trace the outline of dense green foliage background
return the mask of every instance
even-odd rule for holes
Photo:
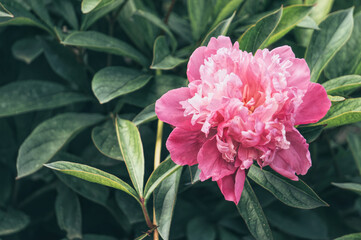
[[[361,239],[361,119],[361,0],[325,0],[187,0],[0,0],[0,240],[61,239],[108,240],[118,239],[151,238],[143,233],[155,231],[147,226],[141,209],[144,199],[150,216],[155,211],[159,233],[163,239],[215,240],[254,239],[318,239],[332,239],[353,233],[354,235],[338,239]],[[172,128],[164,125],[161,165],[154,173],[153,159],[157,128],[154,102],[168,90],[186,85],[186,64],[191,53],[201,45],[206,45],[211,36],[227,35],[239,43],[242,50],[253,52],[260,48],[290,45],[298,57],[305,58],[311,70],[311,81],[323,83],[333,103],[331,110],[319,123],[298,128],[310,144],[313,166],[301,182],[290,182],[267,168],[261,171],[256,165],[250,169],[240,205],[225,201],[214,181],[199,182],[197,167],[179,167],[172,163],[163,144]]]

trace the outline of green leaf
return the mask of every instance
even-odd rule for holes
[[[322,119],[317,123],[310,125],[311,126],[323,125],[327,125],[326,128],[334,127],[354,123],[361,121],[361,98],[356,98],[352,99],[347,99],[341,102],[337,102],[333,103],[330,109],[323,119]]]
[[[125,192],[133,197],[138,200],[138,195],[131,186],[117,177],[111,174],[105,172],[101,170],[85,165],[76,163],[62,161],[54,162],[53,163],[45,164],[45,166],[51,169],[59,172],[77,177],[87,181],[118,189]]]
[[[89,100],[89,98],[81,94],[67,90],[60,84],[42,81],[32,80],[25,81],[20,81],[11,83],[0,88],[0,117],[16,115],[27,112],[39,110],[50,109],[63,106],[70,104]]]
[[[323,206],[328,206],[314,191],[301,180],[297,182],[291,181],[273,174],[265,170],[262,170],[258,167],[253,164],[249,171],[247,176],[249,177],[259,185],[267,190],[271,193],[278,199],[287,205],[293,207],[304,209],[311,209]]]
[[[117,160],[123,160],[119,146],[117,140],[116,132],[115,127],[111,121],[107,121],[103,126],[98,126],[92,129],[92,139],[94,143],[98,150],[106,156]]]
[[[361,62],[361,13],[359,13],[354,16],[354,25],[351,36],[349,39],[335,56],[330,62],[327,66],[325,70],[325,75],[329,78],[334,78],[342,76],[348,74],[352,74],[356,73],[356,70],[358,66]],[[357,74],[361,74],[359,71]]]
[[[339,188],[347,190],[352,191],[360,195],[361,195],[361,184],[357,183],[333,183],[331,184]]]
[[[156,26],[163,30],[170,38],[171,45],[172,47],[172,49],[174,52],[177,46],[177,41],[172,33],[169,29],[167,25],[160,19],[155,15],[149,12],[146,12],[141,10],[137,10],[135,13],[135,15],[142,17],[146,19],[152,23]]]
[[[144,216],[140,206],[138,202],[136,201],[131,197],[123,192],[119,191],[116,191],[115,196],[116,203],[129,221],[130,224],[143,223],[144,221]]]
[[[199,217],[191,220],[187,225],[187,239],[190,240],[215,240],[216,238],[216,233],[215,229],[209,221],[204,217]]]
[[[211,28],[213,28],[215,27],[221,22],[237,10],[239,6],[243,3],[244,0],[231,0],[224,6],[218,15]]]
[[[53,10],[57,11],[58,14],[62,16],[63,16],[64,20],[67,21],[70,26],[74,29],[78,29],[79,27],[79,25],[75,10],[71,0],[63,0],[61,1],[54,1],[52,2],[54,5],[55,6]]]
[[[334,240],[361,240],[361,233],[352,233],[354,234],[350,234],[339,237]]]
[[[124,3],[124,0],[117,0],[115,1],[109,3],[109,4],[102,6],[100,6],[95,9],[89,13],[85,15],[83,15],[83,17],[80,29],[82,30],[86,30],[87,29],[91,26],[98,20],[110,12],[116,9],[122,4]]]
[[[229,18],[222,21],[209,32],[204,39],[201,44],[202,46],[206,46],[212,37],[217,37],[221,35],[227,35],[228,30],[231,23],[235,15],[235,11]]]
[[[265,44],[262,46],[268,46],[280,39],[290,31],[308,15],[312,9],[313,6],[307,5],[291,5],[293,6],[286,7],[283,9],[283,13],[280,21],[276,28]]]
[[[328,95],[329,100],[332,102],[340,102],[345,100],[345,98],[341,96],[336,96]]]
[[[213,7],[208,0],[198,0],[196,1],[192,0],[188,0],[187,2],[188,12],[192,30],[193,39],[196,40],[200,39],[201,35],[203,34],[206,29],[209,19],[211,16],[212,11],[212,7]]]
[[[0,3],[0,17],[7,17],[12,18],[15,16],[12,14]]]
[[[133,121],[135,125],[140,125],[157,119],[157,116],[155,112],[155,104],[151,104],[145,108],[137,115],[136,115],[132,121]]]
[[[62,42],[62,44],[67,45],[87,48],[91,50],[113,54],[128,57],[139,63],[143,66],[148,66],[149,62],[142,54],[127,43],[112,37],[106,35],[99,32],[91,31],[82,32],[80,31],[75,31],[68,35]]]
[[[85,234],[82,239],[83,240],[117,240],[116,238],[109,236],[102,235],[90,234]],[[61,239],[64,240],[69,240],[67,239]]]
[[[273,238],[272,233],[269,226],[261,206],[248,180],[246,178],[242,194],[240,201],[237,206],[238,211],[244,220],[249,230],[253,236],[257,239],[267,239],[272,240]]]
[[[347,135],[347,139],[348,145],[351,151],[360,175],[361,175],[361,136],[360,138],[359,134],[351,133]]]
[[[301,134],[307,141],[307,143],[310,143],[316,140],[320,135],[325,127],[325,126],[320,125],[322,126],[307,127],[309,126],[303,127],[298,127],[297,129]]]
[[[241,50],[254,53],[259,49],[262,49],[265,45],[272,34],[275,30],[279,23],[281,19],[283,8],[281,7],[280,9],[267,15],[259,20],[253,25],[245,32],[243,34],[238,40]]]
[[[351,93],[356,90],[356,89],[361,87],[361,76],[357,75],[347,75],[341,77],[329,80],[322,84],[325,88],[328,94],[343,95],[347,95]]]
[[[25,38],[17,41],[13,44],[12,49],[12,53],[15,58],[19,60],[23,61],[28,64],[29,64],[40,55],[43,51],[42,44],[37,39],[33,38]]]
[[[46,3],[43,1],[45,0],[28,0],[28,2],[30,5],[32,9],[39,18],[44,22],[51,28],[53,27],[53,23],[52,22],[49,14],[46,8]]]
[[[11,209],[5,210],[7,211],[0,210],[0,236],[2,236],[16,233],[20,231],[21,231],[28,226],[30,222],[29,217],[22,212],[15,210]]]
[[[101,115],[97,114],[71,113],[64,113],[45,121],[38,125],[26,139],[20,147],[17,162],[18,178],[24,177],[33,173],[40,169],[44,163],[48,162],[60,149],[82,130],[90,126],[99,122],[105,118]]]
[[[182,59],[172,56],[170,51],[165,37],[163,36],[159,36],[156,40],[154,44],[153,53],[153,60],[151,65],[150,68],[153,69],[170,70],[187,61],[187,59]]]
[[[58,188],[58,193],[57,197],[55,201],[55,211],[59,228],[67,232],[67,238],[70,240],[82,238],[82,218],[80,204],[79,200],[77,196],[74,192],[64,185],[60,185]]]
[[[174,209],[176,201],[179,184],[180,179],[182,171],[180,167],[175,173],[171,175],[162,182],[159,187],[154,190],[154,203],[156,220],[158,227],[157,229],[161,237],[165,240],[169,240],[169,235],[171,224]]]
[[[177,171],[181,166],[175,164],[169,157],[165,160],[153,171],[148,180],[145,186],[144,192],[145,200],[147,200],[151,195],[151,194],[161,183],[163,181],[168,177]]]
[[[143,74],[143,73],[137,70],[132,69],[123,67],[107,67],[102,69],[94,75],[92,82],[92,89],[95,95],[101,104],[108,102],[113,99],[120,96],[137,90],[143,87],[151,79],[150,75]]]
[[[143,197],[144,171],[144,157],[143,148],[139,132],[135,124],[127,120],[121,119],[118,116],[115,123],[117,135],[119,145],[128,171],[133,184],[133,185],[141,198]]]
[[[347,41],[350,37],[352,32],[353,26],[353,8],[350,9],[338,11],[331,14],[323,21],[321,22],[319,26],[322,29],[319,31],[315,31],[312,36],[310,43],[306,51],[305,58],[310,68],[311,74],[311,81],[316,83],[322,71],[335,55]]]
[[[314,19],[309,16],[306,16],[306,17],[302,19],[303,20],[299,22],[296,26],[301,28],[317,30],[321,30],[320,29],[318,25],[315,21]]]
[[[102,0],[83,0],[81,6],[81,11],[85,14],[90,12],[94,9],[100,4]]]

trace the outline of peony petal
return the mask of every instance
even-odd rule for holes
[[[201,171],[200,177],[201,181],[205,181],[207,179],[212,177],[212,181],[216,181],[222,178],[235,172],[236,168],[234,167],[233,163],[228,163],[222,158],[222,154],[218,151],[216,137],[212,137],[212,138],[206,141],[200,150],[197,157],[199,165],[198,167]]]
[[[246,176],[244,170],[239,169],[234,173],[230,175],[226,176],[221,179],[217,181],[217,183],[220,189],[226,200],[231,201],[232,201],[237,205],[241,197],[241,196],[243,189]]]
[[[220,36],[217,38],[212,37],[209,42],[207,48],[213,49],[217,50],[221,48],[232,48],[232,44],[233,45],[229,37],[224,36]]]
[[[299,107],[296,112],[295,117],[295,125],[303,124],[314,123],[318,121],[325,116],[331,105],[331,102],[328,97],[326,91],[322,85],[315,83],[310,83],[307,91],[303,99],[303,103]]]
[[[277,152],[272,163],[270,163],[270,167],[282,175],[292,180],[298,181],[298,177],[294,173],[305,175],[312,164],[311,161],[310,154],[308,150],[308,145],[302,135],[294,128],[293,131],[287,132],[286,135],[287,140],[291,143],[289,149],[284,149],[277,151]]]
[[[306,91],[310,84],[310,71],[308,66],[305,60],[303,59],[294,58],[292,59],[287,59],[292,62],[292,66],[287,69],[287,70],[290,74],[290,75],[287,79],[287,83],[288,87],[296,87],[297,89]]]
[[[280,57],[282,61],[290,58],[295,58],[295,55],[292,50],[290,46],[285,45],[285,46],[278,47],[272,50],[271,53],[274,54],[278,54]]]
[[[206,140],[207,140],[204,133],[200,131],[190,131],[184,130],[180,128],[175,128],[170,134],[166,143],[166,146],[169,152],[170,152],[171,158],[176,164],[181,165],[187,165],[191,166],[197,164],[197,156],[199,151]]]
[[[184,116],[184,110],[181,105],[180,102],[188,99],[192,97],[190,94],[189,88],[184,87],[182,88],[174,89],[169,91],[156,101],[155,111],[159,119],[171,125],[185,129],[190,130],[197,130],[201,128],[199,124],[193,126],[191,123],[191,116]]]

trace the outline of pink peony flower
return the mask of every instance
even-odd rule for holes
[[[310,82],[310,72],[305,60],[296,58],[290,47],[286,46],[279,47],[270,51],[268,49],[258,50],[255,55],[239,50],[238,41],[233,46],[229,37],[222,36],[211,39],[207,47],[200,47],[196,49],[190,58],[187,70],[189,86],[172,90],[163,95],[156,103],[155,111],[160,120],[175,126],[167,141],[166,145],[174,162],[180,165],[197,165],[201,171],[200,178],[202,182],[210,178],[217,183],[226,200],[232,201],[238,205],[246,176],[245,172],[255,160],[262,167],[269,165],[275,171],[292,180],[298,180],[297,174],[305,175],[311,166],[310,155],[306,141],[294,126],[317,122],[326,114],[331,104],[323,87],[319,84]]]

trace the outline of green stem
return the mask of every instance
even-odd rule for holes
[[[151,220],[150,219],[148,212],[145,205],[145,201],[144,198],[140,198],[140,204],[145,218],[147,225],[149,229],[153,229],[154,227],[154,226]]]

